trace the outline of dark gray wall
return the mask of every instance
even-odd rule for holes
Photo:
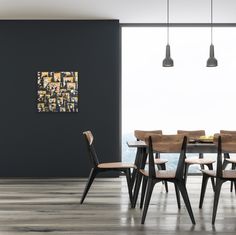
[[[0,96],[0,176],[52,177],[57,176],[87,176],[90,166],[82,133],[85,130],[91,129],[95,136],[95,145],[101,161],[115,161],[120,160],[120,72],[119,65],[120,61],[119,48],[120,40],[119,21],[46,21],[0,21],[0,85],[1,89]],[[79,71],[79,113],[36,113],[37,71]]]

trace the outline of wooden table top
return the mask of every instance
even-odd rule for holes
[[[198,143],[188,143],[187,146],[187,153],[217,153],[217,146],[213,143],[202,143],[196,142]],[[146,143],[143,141],[139,141],[135,140],[137,141],[128,141],[127,143],[128,147],[145,148],[147,147]]]

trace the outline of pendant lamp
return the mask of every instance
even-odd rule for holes
[[[173,58],[172,60],[170,52],[169,37],[169,0],[167,0],[167,39],[166,52],[166,56],[162,63],[163,67],[173,67],[174,65]]]
[[[205,66],[210,67],[214,67],[218,66],[218,64],[217,60],[214,55],[214,51],[213,38],[213,0],[209,0],[211,1],[211,39],[210,52],[210,56],[207,61],[207,65]]]

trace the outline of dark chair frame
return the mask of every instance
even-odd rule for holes
[[[213,174],[216,179],[216,183],[214,197],[213,209],[212,218],[212,223],[214,226],[215,222],[218,205],[221,188],[223,183],[230,181],[234,183],[235,189],[236,187],[236,178],[224,178],[223,175],[223,170],[224,170],[222,162],[222,143],[221,136],[218,136],[218,142],[217,140],[218,145],[217,149],[217,167],[216,172],[212,171],[210,175],[210,171],[202,171],[203,173],[202,183],[201,190],[199,206],[200,209],[202,209],[203,203],[207,185],[208,180]]]
[[[151,130],[147,131],[141,130],[135,130],[134,134],[137,140],[137,141],[142,140],[144,141],[145,140],[144,136],[148,136],[154,134],[161,134],[162,136],[162,130]],[[160,163],[155,162],[156,165],[159,170],[166,170],[166,162]],[[131,182],[132,180],[132,187],[134,184],[134,179],[136,179],[137,175],[137,170],[139,169],[136,169],[132,172],[134,173],[135,171],[135,176],[132,176]],[[168,194],[168,183],[165,181],[163,181],[164,186],[165,184],[165,189]],[[155,153],[155,159],[161,159],[160,157],[160,153]],[[145,185],[147,184],[147,180],[145,178],[141,179],[143,185]],[[143,197],[141,196],[140,208],[142,208],[143,201]],[[142,191],[141,195],[143,195],[145,192]],[[142,136],[143,138],[139,137]],[[134,164],[137,165],[138,163]]]
[[[228,161],[230,158],[230,154],[228,153],[224,153],[223,169],[227,169],[226,168],[228,164],[232,164],[231,169],[234,170],[236,169],[236,163],[235,163]],[[220,134],[223,134],[236,135],[236,131],[228,130],[220,130]],[[232,181],[230,187],[230,192],[234,191],[233,190],[233,185],[234,185]],[[235,190],[236,192],[236,187]]]
[[[100,162],[99,162],[95,148],[93,143],[93,139],[91,142],[86,135],[86,132],[82,133],[84,134],[85,139],[89,155],[89,158],[92,165],[92,168],[90,172],[89,177],[82,196],[81,199],[80,204],[83,204],[85,198],[97,174],[104,172],[113,171],[123,172],[125,174],[127,182],[130,201],[132,204],[132,194],[131,175],[131,168],[127,167],[113,168],[99,168],[99,166]],[[134,166],[133,166],[134,168],[136,167]],[[90,131],[89,132],[92,134]]]
[[[196,130],[192,131],[182,130],[177,130],[177,134],[183,134],[189,137],[189,139],[194,138],[193,136],[197,137],[197,134],[205,135],[205,130]],[[185,176],[184,175],[185,179],[185,183],[187,183],[188,170],[190,166],[190,165],[194,165],[196,163],[187,163],[185,160],[185,174],[184,172]],[[213,170],[213,163],[203,163],[205,164],[200,164],[200,167],[203,171],[204,169],[204,165],[206,165],[207,166],[209,170]],[[215,184],[213,176],[211,179],[213,191],[215,190]],[[204,159],[204,157],[203,153],[199,153],[199,159]]]
[[[184,177],[184,163],[186,156],[187,137],[185,136],[183,137],[183,141],[181,149],[178,163],[176,171],[175,176],[174,178],[157,178],[156,176],[156,172],[154,164],[153,151],[152,139],[151,135],[148,139],[149,153],[149,171],[148,176],[144,176],[147,178],[147,189],[145,199],[143,212],[142,216],[141,223],[144,224],[146,217],[151,197],[155,184],[160,182],[164,180],[169,182],[174,183],[175,187],[176,194],[178,206],[179,209],[180,207],[180,197],[179,192],[180,190],[182,196],[188,212],[191,220],[194,225],[195,221],[191,206],[186,187]]]
[[[230,154],[228,153],[224,153],[224,154],[223,169],[227,169],[225,168],[229,165],[227,164],[232,164],[231,166],[231,170],[236,170],[236,163],[235,163],[228,161],[230,158]],[[234,191],[233,190],[233,186],[234,186],[233,182],[231,182],[230,187],[230,192]],[[236,186],[235,188],[235,193],[236,191]]]

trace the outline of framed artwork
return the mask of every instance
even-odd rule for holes
[[[37,84],[38,88],[37,95],[37,111],[40,112],[78,112],[78,101],[79,97],[78,92],[78,72],[37,72]]]

